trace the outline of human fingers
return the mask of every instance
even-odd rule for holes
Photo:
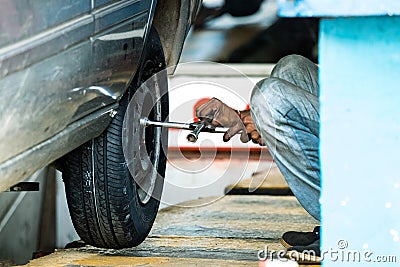
[[[245,125],[248,124],[254,124],[254,122],[251,117],[252,116],[244,116],[242,120]]]
[[[241,138],[240,136],[241,141],[245,143],[249,141],[249,138],[245,130],[245,127],[242,125],[238,124],[236,124],[232,127],[230,127],[224,135],[223,139],[225,142],[229,141],[232,137],[241,131]]]
[[[251,134],[251,139],[254,140],[258,140],[260,137],[259,133],[256,131],[252,131]]]
[[[260,136],[257,141],[257,143],[261,146],[265,146],[266,145],[263,140],[261,136]]]
[[[256,128],[254,124],[247,124],[246,126],[245,124],[246,132],[248,133],[252,133],[250,132],[256,131]]]

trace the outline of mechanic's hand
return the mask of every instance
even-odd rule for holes
[[[258,144],[261,146],[265,146],[265,144],[263,141],[261,136],[257,130],[254,122],[251,116],[250,111],[251,110],[240,111],[242,121],[245,126],[246,130],[247,133],[254,143]]]
[[[204,122],[210,124],[214,126],[220,126],[225,127],[230,129],[224,134],[223,140],[226,142],[230,140],[234,135],[240,132],[241,136],[240,137],[241,141],[245,143],[249,141],[249,138],[247,134],[246,129],[242,121],[239,116],[238,112],[228,106],[218,99],[217,98],[213,98],[209,100],[209,101],[197,108],[196,113],[197,117],[201,119]]]

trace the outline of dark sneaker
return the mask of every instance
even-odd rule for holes
[[[86,245],[84,241],[82,240],[76,240],[78,241],[74,241],[69,243],[65,246],[65,249],[78,248],[85,247]]]
[[[280,239],[280,241],[284,247],[289,248],[290,248],[294,246],[306,246],[311,244],[320,239],[320,226],[316,226],[313,231],[314,232],[301,232],[291,231],[284,233]]]
[[[306,246],[294,246],[288,249],[285,256],[289,259],[294,260],[301,264],[317,263],[321,262],[320,241],[319,239],[313,242],[313,243]]]

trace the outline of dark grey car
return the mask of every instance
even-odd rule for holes
[[[161,0],[157,1],[133,0],[116,1],[106,0],[53,0],[49,1],[3,0],[0,12],[0,94],[0,191],[3,191],[27,177],[37,170],[53,162],[62,169],[71,216],[77,232],[84,241],[95,246],[119,248],[137,245],[144,240],[150,230],[157,212],[162,186],[155,178],[148,177],[153,193],[142,192],[128,171],[122,148],[122,122],[130,99],[140,85],[148,79],[156,79],[160,97],[149,115],[154,119],[163,120],[168,114],[168,98],[165,76],[150,77],[166,67],[177,63],[187,32],[199,6],[199,0]],[[138,135],[145,147],[158,173],[163,177],[165,170],[165,155],[160,147],[162,135],[160,130],[154,129]],[[147,173],[142,168],[136,172]]]

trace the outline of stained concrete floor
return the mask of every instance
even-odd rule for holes
[[[69,249],[60,249],[50,255],[30,261],[26,266],[61,266],[65,267],[96,266],[232,266],[254,266],[258,264],[258,254],[260,250],[281,251],[285,248],[277,241],[283,232],[292,230],[301,231],[310,231],[318,222],[308,215],[293,196],[283,196],[259,195],[260,191],[264,194],[287,194],[289,189],[282,176],[275,164],[271,163],[270,167],[256,172],[247,179],[227,186],[225,190],[233,192],[239,190],[241,195],[231,195],[201,198],[185,202],[160,210],[152,230],[148,238],[139,247],[119,250],[95,248],[91,246]],[[275,262],[279,260],[274,253]]]
[[[279,251],[285,248],[277,241],[283,232],[290,230],[310,230],[318,223],[302,209],[295,198],[291,196],[229,195],[215,202],[213,198],[207,198],[186,202],[184,206],[193,206],[192,208],[170,207],[160,211],[149,237],[138,247],[119,250],[103,249],[87,246],[81,248],[58,250],[53,254],[32,261],[25,266],[33,267],[40,266],[137,266],[141,265],[152,266],[254,266],[258,264],[258,251],[265,249]]]

